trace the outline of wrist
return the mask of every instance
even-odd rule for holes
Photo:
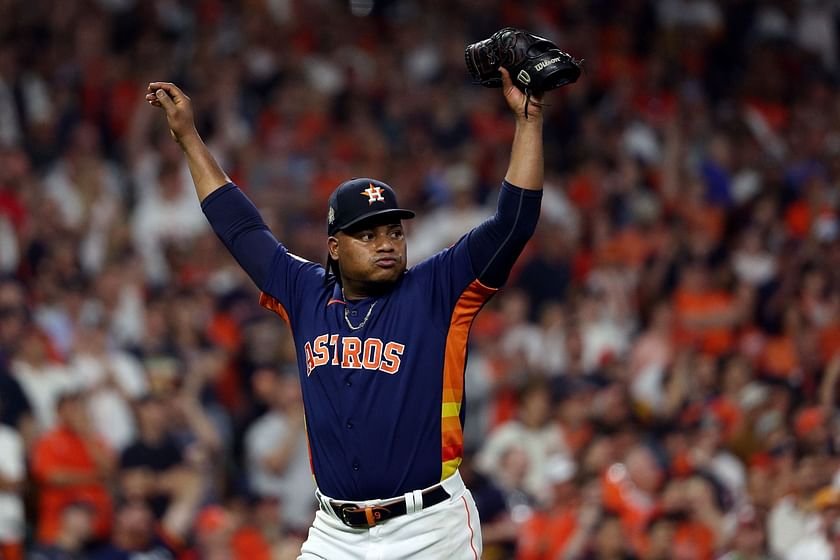
[[[204,143],[203,142],[195,127],[193,127],[182,133],[172,133],[176,141],[182,148],[184,151],[188,151]]]
[[[516,127],[524,130],[527,129],[532,129],[541,130],[543,123],[543,118],[541,114],[537,114],[529,113],[527,119],[524,114],[517,114],[515,119]]]

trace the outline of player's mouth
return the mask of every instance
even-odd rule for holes
[[[381,257],[375,260],[375,264],[379,267],[385,269],[389,269],[395,267],[399,262],[399,258],[390,256],[386,257]]]

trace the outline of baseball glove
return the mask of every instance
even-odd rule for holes
[[[496,32],[488,39],[469,45],[465,50],[466,65],[474,83],[493,88],[502,87],[502,78],[498,69],[501,65],[508,70],[515,85],[530,97],[531,94],[538,94],[575,82],[581,74],[581,62],[561,50],[550,40],[516,28],[506,27]]]

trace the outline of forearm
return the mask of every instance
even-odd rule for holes
[[[197,131],[193,130],[192,132],[179,139],[179,143],[185,154],[198,198],[201,202],[214,191],[230,182],[229,178],[221,168],[203,141]]]
[[[182,409],[185,419],[195,435],[199,443],[203,445],[207,450],[214,453],[221,451],[223,444],[222,440],[217,430],[197,399],[186,397],[183,402]]]
[[[188,469],[179,469],[170,472],[169,476],[174,487],[171,497],[171,501],[162,520],[162,527],[168,536],[181,540],[188,532],[192,525],[203,494],[204,479],[198,472]]]
[[[505,178],[507,182],[528,190],[542,190],[544,180],[544,160],[542,130],[543,120],[541,115],[532,115],[529,119],[517,118],[514,138],[512,146],[510,162]]]
[[[835,402],[836,388],[838,380],[840,377],[840,353],[832,358],[828,364],[819,390],[820,404],[828,411],[834,410]]]

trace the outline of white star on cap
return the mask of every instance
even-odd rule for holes
[[[360,193],[363,196],[367,196],[368,198],[369,205],[371,205],[375,202],[383,202],[386,200],[383,196],[383,190],[380,186],[375,186],[371,183],[369,183],[369,187]]]

